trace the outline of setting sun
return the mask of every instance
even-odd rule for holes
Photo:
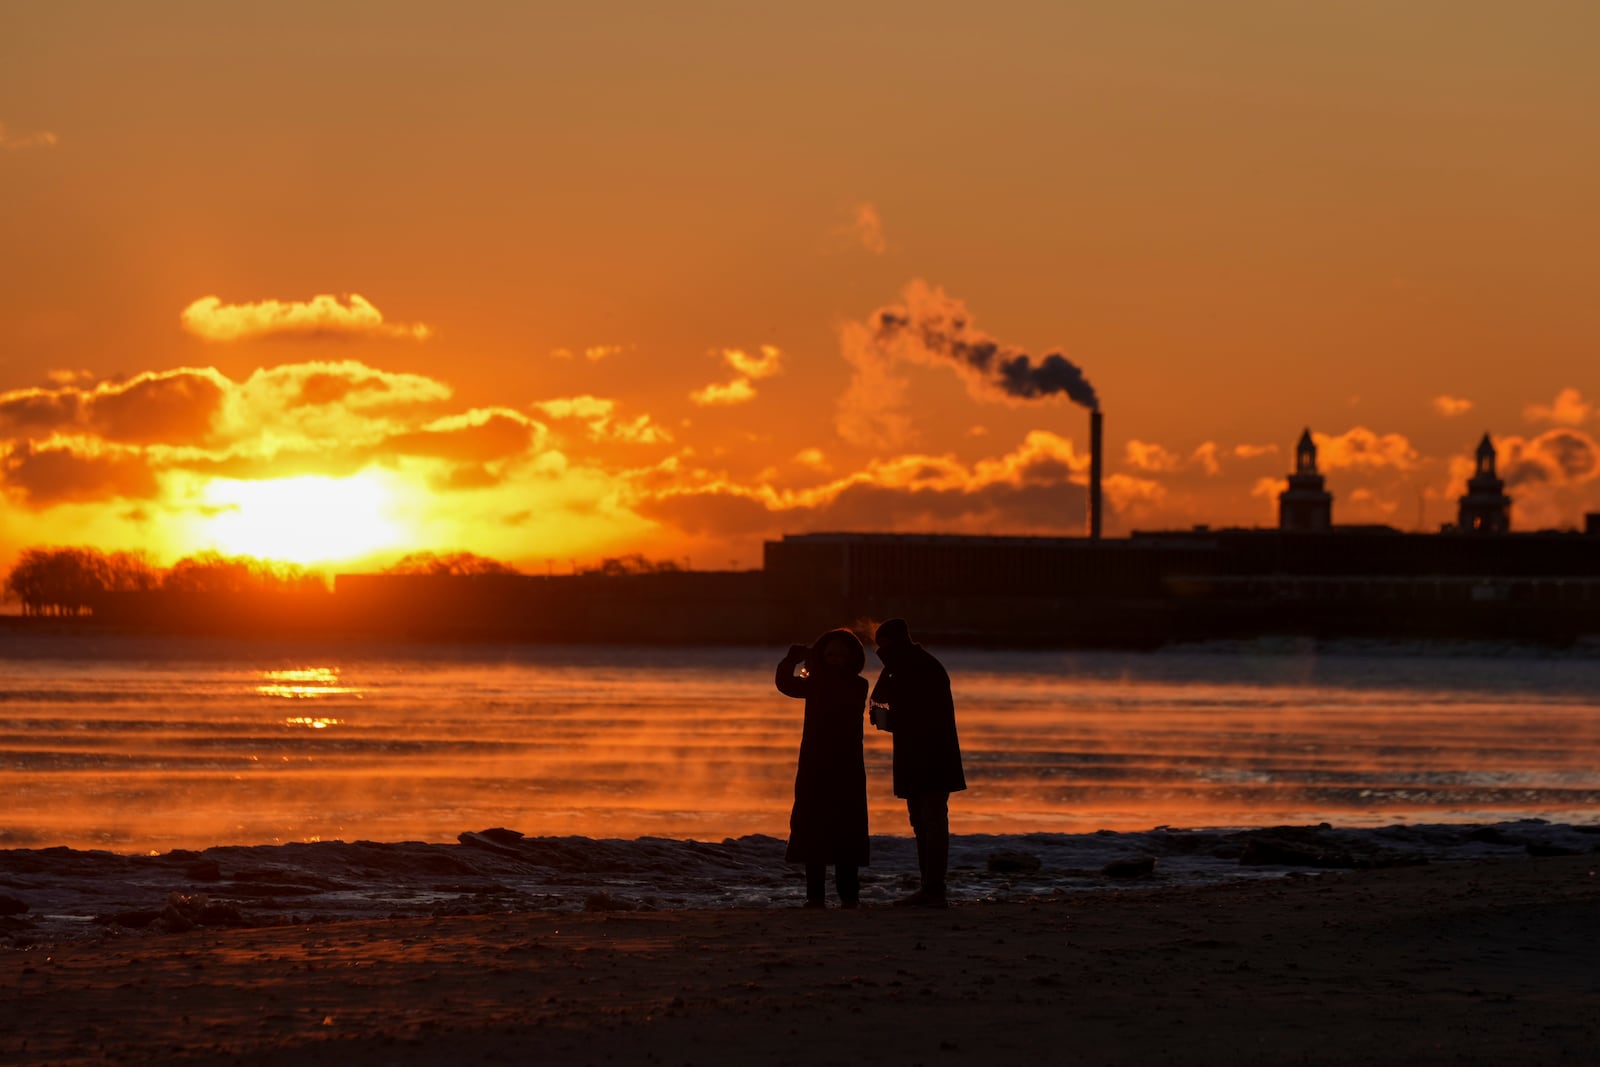
[[[218,509],[209,519],[203,534],[225,553],[244,554],[304,564],[345,561],[401,545],[405,533],[392,516],[394,492],[389,482],[373,471],[340,480],[316,475],[258,481],[218,479],[208,484],[202,494],[208,506]]]

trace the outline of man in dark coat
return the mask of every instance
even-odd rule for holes
[[[878,625],[874,637],[876,652],[884,665],[871,694],[874,724],[893,734],[893,793],[905,800],[917,846],[921,883],[918,892],[895,902],[901,906],[945,907],[946,901],[945,879],[949,851],[948,794],[966,789],[949,678],[944,666],[927,650],[912,641],[904,619],[893,618]]]

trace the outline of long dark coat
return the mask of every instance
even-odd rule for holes
[[[872,701],[889,706],[889,731],[893,736],[893,795],[904,798],[921,794],[955,792],[966,788],[949,677],[941,662],[919,644],[910,643],[878,649],[885,666],[872,689]]]
[[[869,859],[867,791],[863,746],[863,719],[869,683],[859,674],[830,674],[814,666],[808,678],[794,676],[795,659],[785,659],[778,667],[776,687],[787,696],[806,700],[786,860],[795,862],[867,866]]]

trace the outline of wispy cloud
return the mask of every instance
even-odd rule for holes
[[[1261,477],[1256,479],[1250,491],[1251,496],[1275,500],[1285,488],[1285,479],[1275,477]]]
[[[209,342],[225,343],[272,337],[310,338],[363,336],[396,338],[420,341],[428,339],[432,332],[427,325],[386,322],[378,308],[360,294],[351,294],[342,301],[333,295],[319,294],[306,301],[267,300],[254,303],[226,304],[214,294],[198,299],[183,310],[180,317],[186,331]]]
[[[726,364],[740,375],[727,383],[711,383],[688,394],[691,402],[699,406],[731,406],[751,401],[757,394],[752,380],[764,379],[780,373],[782,368],[782,352],[776,346],[760,345],[753,356],[748,350],[737,348],[714,350]]]
[[[693,391],[688,395],[691,402],[699,406],[729,406],[741,404],[753,400],[757,392],[746,378],[738,378],[728,383],[712,383]]]
[[[884,234],[882,218],[876,206],[869,202],[861,202],[854,207],[850,221],[834,228],[833,235],[841,245],[858,247],[875,255],[883,255],[887,250],[887,242]]]
[[[549,352],[549,357],[568,361],[575,358],[580,352],[584,358],[592,362],[597,362],[622,353],[632,346],[621,344],[595,344],[583,347],[575,352],[573,348],[567,347],[560,347],[552,348]]]
[[[669,431],[652,421],[649,415],[642,414],[630,419],[619,419],[616,415],[617,402],[611,399],[584,395],[534,402],[532,408],[555,420],[570,419],[582,422],[587,428],[592,440],[610,439],[633,444],[669,443],[674,439]]]
[[[727,365],[743,376],[752,379],[762,379],[773,376],[781,371],[781,350],[775,346],[761,345],[753,356],[743,349],[731,348],[722,350],[722,356]]]
[[[1130,439],[1126,446],[1126,460],[1129,466],[1141,471],[1152,472],[1168,472],[1177,470],[1182,462],[1181,458],[1159,444]]]
[[[825,455],[820,448],[811,447],[803,449],[794,455],[794,461],[804,466],[817,470],[827,470],[829,466]]]
[[[1136,520],[1156,513],[1167,497],[1167,489],[1156,480],[1120,473],[1105,476],[1103,487],[1112,511],[1125,519]]]
[[[1578,426],[1589,420],[1594,411],[1593,405],[1583,399],[1580,390],[1568,387],[1561,390],[1550,405],[1531,404],[1524,407],[1524,417],[1531,422],[1542,422],[1565,426]]]
[[[12,133],[5,123],[0,123],[0,150],[17,151],[36,148],[53,148],[60,142],[57,133],[47,131],[35,131],[27,133]]]
[[[1280,446],[1276,444],[1261,444],[1244,443],[1235,446],[1232,451],[1235,457],[1243,459],[1252,459],[1279,454]]]
[[[1198,446],[1186,457],[1179,454],[1158,443],[1148,442],[1137,439],[1131,439],[1127,442],[1125,454],[1127,465],[1135,470],[1147,473],[1170,473],[1189,468],[1197,468],[1210,478],[1220,473],[1219,447],[1215,442],[1207,441]]]
[[[1475,404],[1470,399],[1458,397],[1447,394],[1443,394],[1432,398],[1431,405],[1435,411],[1441,415],[1448,417],[1460,416],[1472,410]]]

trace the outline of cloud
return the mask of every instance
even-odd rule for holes
[[[1431,404],[1435,411],[1446,417],[1453,417],[1462,415],[1470,411],[1474,406],[1473,402],[1469,399],[1457,397],[1446,394],[1442,394],[1432,399]]]
[[[1111,511],[1128,520],[1154,515],[1167,497],[1167,489],[1155,480],[1119,473],[1108,475],[1103,479],[1103,491]]]
[[[258,369],[241,382],[231,384],[218,421],[219,429],[235,442],[235,446],[267,457],[298,448],[357,447],[371,444],[437,416],[440,408],[453,394],[448,384],[423,375],[379,370],[356,360],[299,362]]]
[[[620,344],[597,344],[583,347],[581,351],[584,358],[592,362],[598,362],[615,355],[621,354],[632,346]],[[570,360],[575,358],[575,353],[573,349],[568,347],[554,347],[548,353],[551,358]]]
[[[1420,457],[1406,436],[1395,433],[1379,434],[1365,427],[1357,426],[1337,436],[1314,432],[1313,438],[1318,450],[1318,469],[1324,472],[1352,469],[1407,471],[1416,468]]]
[[[24,134],[12,133],[4,123],[0,123],[0,149],[11,151],[19,151],[37,148],[54,148],[59,142],[58,134],[48,131],[35,131]]]
[[[379,454],[441,458],[456,463],[479,466],[521,455],[546,443],[547,430],[543,425],[513,410],[501,408],[486,408],[440,417],[417,430],[390,435],[372,452]]]
[[[1401,506],[1396,500],[1384,498],[1368,487],[1357,487],[1348,494],[1348,502],[1354,507],[1362,509],[1386,522],[1394,518]]]
[[[752,356],[742,349],[732,348],[722,350],[722,356],[727,365],[744,377],[755,380],[763,379],[780,373],[782,355],[779,348],[769,345],[759,345],[756,355]]]
[[[851,222],[834,227],[833,234],[841,245],[859,247],[875,255],[883,255],[888,247],[883,231],[882,219],[877,208],[871,202],[862,202],[854,207]]]
[[[1286,487],[1285,479],[1276,477],[1259,477],[1253,484],[1250,491],[1250,496],[1276,500]]]
[[[1047,431],[1033,431],[1009,454],[965,464],[948,455],[910,453],[870,463],[863,469],[808,488],[782,489],[766,484],[743,484],[705,472],[678,472],[659,489],[642,494],[634,506],[641,513],[693,535],[726,530],[742,536],[823,529],[866,529],[884,531],[912,531],[1044,533],[1081,531],[1086,511],[1081,477],[1088,459],[1076,454],[1071,442]]]
[[[747,378],[737,378],[727,383],[712,383],[690,393],[689,398],[691,402],[699,406],[731,406],[751,401],[757,394]]]
[[[1280,450],[1280,446],[1276,444],[1251,444],[1247,443],[1236,445],[1232,451],[1234,456],[1243,459],[1253,459],[1268,456],[1277,455]]]
[[[46,436],[57,431],[82,427],[84,420],[85,396],[83,391],[75,388],[49,389],[30,388],[0,393],[0,434],[9,437],[27,437]]]
[[[26,442],[9,448],[0,459],[0,483],[19,494],[25,503],[35,508],[87,501],[103,501],[109,498],[125,500],[151,500],[159,494],[159,482],[143,454],[137,450],[111,447],[93,439],[74,439],[39,448]]]
[[[1576,485],[1592,481],[1600,469],[1600,452],[1594,439],[1580,430],[1558,429],[1545,432],[1530,440],[1512,437],[1502,439],[1497,445],[1500,456],[1499,470],[1508,487],[1515,489],[1529,484]]]
[[[378,456],[399,457],[409,432],[427,433],[425,454],[449,454],[438,446],[445,431],[483,435],[483,420],[469,411],[458,428],[437,423],[440,405],[450,397],[449,387],[425,376],[381,371],[355,361],[315,361],[260,369],[238,382],[209,367],[146,372],[127,380],[0,392],[0,444],[11,458],[2,482],[34,507],[104,495],[151,495],[154,483],[169,474],[213,475],[225,471],[256,478],[294,473],[349,473]]]
[[[615,416],[617,401],[585,395],[564,398],[555,398],[534,403],[532,407],[555,420],[571,419],[584,423],[592,440],[608,439],[637,444],[670,443],[673,439],[671,432],[652,421],[649,415],[641,414],[630,420],[618,420]]]
[[[699,406],[731,406],[745,403],[755,398],[757,392],[751,381],[769,377],[781,372],[782,353],[776,346],[760,345],[755,356],[740,348],[726,348],[717,353],[728,366],[737,372],[739,376],[726,383],[711,383],[689,394],[690,401]]]
[[[225,304],[215,295],[199,298],[183,310],[179,318],[186,331],[208,342],[225,343],[272,337],[310,338],[377,337],[426,340],[433,332],[426,325],[389,323],[372,303],[358,294],[350,294],[343,303],[334,295],[320,294],[304,302],[270,300],[243,304]]]
[[[1182,464],[1182,459],[1159,444],[1143,442],[1137,439],[1130,439],[1126,446],[1126,460],[1128,465],[1138,470],[1150,472],[1167,472],[1176,471]]]
[[[1136,439],[1131,439],[1127,442],[1125,455],[1127,465],[1138,471],[1149,473],[1172,473],[1189,468],[1198,468],[1208,477],[1217,476],[1222,471],[1218,457],[1219,447],[1215,442],[1207,441],[1198,446],[1186,458],[1157,443],[1146,442]]]
[[[628,421],[612,421],[605,429],[605,434],[616,440],[636,444],[660,444],[672,442],[674,438],[670,431],[652,421],[649,415],[641,414]]]
[[[227,380],[211,369],[184,368],[173,372],[143,374],[118,387],[94,391],[91,403],[91,423],[102,436],[110,440],[137,443],[200,444],[212,437],[214,418],[220,409],[228,386]]]
[[[1588,421],[1594,411],[1593,405],[1583,399],[1580,390],[1568,387],[1561,390],[1550,405],[1531,404],[1524,407],[1524,417],[1530,422],[1543,422],[1566,426],[1578,426]]]
[[[162,372],[148,372],[122,382],[106,382],[90,387],[64,385],[54,389],[23,389],[0,394],[0,436],[36,440],[60,433],[86,433],[111,442],[186,445],[201,444],[211,436],[214,421],[230,382],[212,369],[181,368]]]
[[[820,448],[811,447],[803,449],[795,454],[794,461],[803,466],[818,470],[827,470],[829,466],[825,455]]]
[[[516,560],[534,552],[586,559],[633,549],[658,530],[622,499],[635,480],[632,472],[604,461],[587,442],[592,438],[632,445],[671,440],[646,414],[621,415],[618,403],[600,398],[567,398],[545,404],[568,419],[538,418],[537,409],[453,406],[451,386],[431,376],[385,371],[353,360],[301,362],[261,368],[237,380],[209,367],[153,371],[125,380],[0,392],[0,548],[91,536],[108,548],[143,547],[168,559],[207,546],[218,512],[207,490],[219,477],[244,482],[309,476],[340,479],[366,474],[397,487],[395,521],[406,524],[406,544],[438,550],[470,543],[474,550]]]
[[[564,398],[557,398],[536,402],[531,406],[552,418],[561,419],[572,418],[586,420],[609,419],[617,404],[614,400],[585,395]]]

